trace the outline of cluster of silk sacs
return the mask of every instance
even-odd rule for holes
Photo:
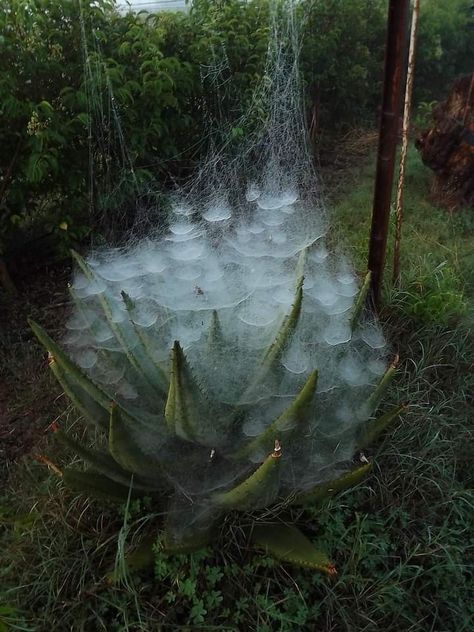
[[[157,434],[162,433],[163,451],[170,445],[164,418],[165,399],[150,386],[156,364],[169,374],[171,349],[178,340],[209,407],[208,418],[202,421],[213,437],[207,445],[223,455],[236,452],[263,432],[292,403],[313,370],[318,369],[318,382],[309,417],[309,423],[281,437],[285,463],[281,470],[282,486],[288,490],[304,489],[344,468],[354,453],[356,432],[371,413],[365,404],[386,367],[387,345],[379,325],[365,314],[356,327],[350,327],[354,306],[361,284],[347,259],[339,253],[329,252],[324,242],[328,226],[297,187],[249,181],[240,198],[220,195],[194,205],[188,196],[173,201],[166,231],[121,249],[97,252],[88,257],[89,274],[78,269],[71,288],[75,306],[68,326],[66,345],[76,363],[115,400],[144,420],[156,419]],[[297,323],[271,370],[254,385],[262,360],[294,303],[298,283],[303,275],[303,298]],[[258,463],[266,456],[256,449],[241,463],[195,480],[192,472],[180,478],[179,485],[204,492],[227,484],[253,462]],[[219,344],[210,344],[210,331],[218,322]],[[237,417],[228,413],[234,409],[241,411]],[[169,455],[170,460],[184,455]]]

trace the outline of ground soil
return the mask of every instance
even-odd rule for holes
[[[69,264],[64,262],[23,271],[15,280],[17,292],[14,296],[0,291],[0,481],[6,476],[11,464],[30,451],[42,438],[46,429],[59,409],[58,396],[59,392],[47,370],[45,353],[36,341],[27,323],[29,316],[44,325],[52,335],[60,337],[68,311],[67,286],[71,270]]]

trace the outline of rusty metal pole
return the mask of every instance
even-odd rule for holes
[[[384,81],[382,107],[380,126],[372,220],[369,247],[368,267],[372,274],[371,279],[371,297],[376,308],[379,306],[380,300],[389,223],[391,200],[399,125],[400,101],[401,87],[404,74],[404,65],[407,40],[407,29],[410,0],[389,0],[389,7],[385,57]]]

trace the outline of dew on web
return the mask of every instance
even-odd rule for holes
[[[178,223],[171,224],[169,228],[172,233],[176,235],[186,235],[195,230],[195,226],[190,222],[178,222]]]
[[[192,241],[192,243],[184,246],[180,246],[176,245],[170,252],[170,256],[177,261],[189,261],[198,260],[202,258],[206,255],[206,247],[204,242],[200,240],[197,242]]]
[[[79,366],[84,369],[90,369],[96,364],[97,360],[97,353],[90,349],[86,349],[79,352],[76,357],[76,361]]]
[[[361,337],[367,345],[373,349],[380,349],[386,346],[386,342],[382,332],[380,328],[376,326],[369,326],[364,328],[361,332]]]
[[[212,206],[203,214],[203,218],[209,222],[221,222],[227,220],[231,218],[232,214],[231,210],[229,206],[224,204],[219,205],[215,204],[217,205]]]
[[[251,184],[247,190],[245,197],[248,202],[252,202],[256,200],[261,194],[261,192],[259,188],[256,184]]]
[[[328,325],[324,331],[323,336],[324,340],[328,345],[333,346],[341,345],[341,344],[349,342],[351,339],[352,333],[349,324],[343,321],[338,321],[334,319]]]
[[[161,393],[151,406],[150,385],[130,362],[130,357],[148,372],[155,362],[169,375],[172,344],[179,340],[191,370],[209,403],[200,420],[209,424],[207,441],[219,443],[214,474],[207,450],[190,441],[175,443],[161,438],[168,477],[179,492],[190,490],[203,503],[198,512],[178,513],[185,523],[204,520],[208,509],[203,500],[213,489],[225,488],[248,472],[250,463],[260,463],[270,448],[258,448],[241,462],[226,457],[259,436],[295,400],[313,370],[318,369],[317,395],[310,403],[306,427],[300,427],[293,416],[285,422],[283,489],[291,494],[347,470],[347,462],[352,456],[366,396],[384,373],[387,344],[379,323],[366,320],[353,332],[349,321],[361,282],[341,247],[326,238],[329,228],[311,151],[304,134],[304,118],[296,57],[299,49],[296,21],[289,21],[279,39],[270,37],[269,54],[262,83],[257,87],[252,108],[245,121],[264,121],[253,129],[248,124],[241,146],[224,138],[221,146],[211,137],[210,147],[191,178],[170,192],[156,190],[164,204],[147,201],[128,243],[121,247],[99,248],[87,259],[92,278],[78,271],[73,282],[74,305],[65,342],[81,369],[104,385],[105,392],[114,394],[143,421],[151,424],[163,418],[166,396]],[[303,275],[302,305],[297,305],[297,283]],[[153,191],[137,191],[137,208]],[[119,136],[124,157],[129,152],[123,136]],[[162,223],[154,226],[147,216],[147,210]],[[120,125],[120,119],[114,114],[112,125]]]

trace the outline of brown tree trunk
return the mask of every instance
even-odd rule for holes
[[[462,206],[474,206],[474,73],[462,77],[455,82],[446,100],[438,105],[433,111],[433,126],[429,129],[424,131],[416,141],[416,146],[420,153],[423,162],[435,172],[435,176],[432,188],[433,199],[450,210],[455,210]]]

